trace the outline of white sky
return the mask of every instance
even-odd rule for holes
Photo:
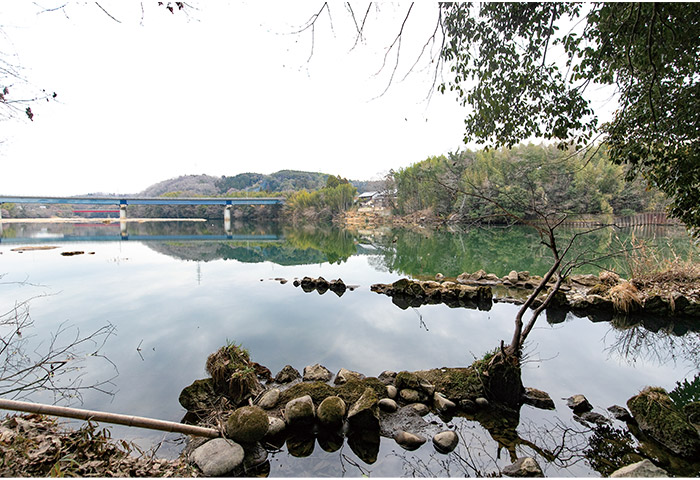
[[[392,65],[375,77],[382,64],[383,52],[395,36],[408,6],[384,5],[378,15],[369,14],[366,44],[350,51],[354,40],[352,20],[340,4],[333,7],[333,33],[324,13],[316,30],[314,55],[307,64],[311,43],[311,34],[289,35],[318,9],[322,2],[299,4],[264,2],[241,3],[201,2],[189,19],[179,11],[174,15],[146,0],[143,21],[139,1],[105,0],[99,3],[122,23],[110,19],[94,2],[72,2],[63,10],[41,13],[35,2],[3,1],[0,7],[2,53],[16,53],[25,77],[36,87],[58,92],[58,101],[34,106],[34,122],[19,117],[2,123],[0,151],[0,195],[67,195],[93,193],[137,193],[153,183],[185,174],[233,175],[244,172],[270,173],[283,169],[318,171],[356,179],[376,179],[385,172],[462,147],[465,112],[450,95],[435,94],[429,103],[424,101],[430,87],[429,73],[419,71],[402,80],[433,28],[437,12],[435,5],[415,6],[407,26],[399,69],[392,86],[383,97],[376,98],[386,88]],[[45,0],[41,7],[56,7],[62,3]]]

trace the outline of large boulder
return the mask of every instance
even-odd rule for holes
[[[641,392],[627,401],[627,405],[639,427],[643,432],[676,454],[688,458],[698,458],[700,454],[700,436],[697,430],[688,420],[685,414],[673,404],[672,400],[664,389],[656,387],[647,387]]]
[[[233,441],[222,438],[217,438],[209,441],[200,446],[193,451],[190,457],[191,461],[197,465],[202,471],[205,476],[210,477],[223,476],[231,472],[242,464],[245,456],[244,449],[238,444]]]
[[[246,406],[237,409],[229,417],[226,424],[226,432],[227,436],[237,442],[244,443],[253,443],[259,441],[266,435],[269,425],[269,420],[267,415],[264,410],[257,406]]]
[[[669,477],[666,471],[656,466],[648,459],[644,459],[644,460],[621,468],[613,472],[610,476],[612,478],[650,478]]]
[[[374,390],[367,387],[361,397],[353,404],[348,413],[348,422],[351,428],[359,430],[379,430],[379,416],[378,397]]]
[[[315,408],[311,396],[307,395],[302,397],[291,400],[286,404],[284,414],[285,420],[287,424],[294,427],[308,425],[313,423],[315,419]]]
[[[317,410],[317,417],[320,424],[329,428],[337,428],[342,426],[346,410],[346,404],[339,396],[331,396],[322,401]]]

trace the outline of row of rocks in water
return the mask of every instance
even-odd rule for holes
[[[671,294],[640,292],[633,283],[623,280],[613,272],[603,271],[597,276],[589,274],[572,275],[563,282],[558,293],[551,302],[550,309],[562,312],[572,311],[579,316],[594,314],[597,320],[611,320],[614,314],[634,314],[669,317],[700,318],[700,302],[697,298],[676,292]],[[542,282],[543,277],[532,275],[526,271],[511,271],[507,276],[501,277],[480,270],[474,273],[462,273],[453,281],[445,281],[443,275],[437,273],[435,281],[429,280],[424,281],[402,278],[391,284],[376,284],[371,286],[372,291],[391,296],[393,303],[403,309],[429,304],[444,303],[452,307],[476,308],[489,311],[493,302],[505,302],[522,304],[533,289]],[[546,289],[533,303],[532,308],[538,308],[555,282],[549,281]],[[506,288],[504,296],[494,298],[492,287]]]

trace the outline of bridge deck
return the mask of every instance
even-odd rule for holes
[[[62,204],[109,205],[260,205],[283,204],[285,199],[281,197],[198,197],[42,197],[20,196],[0,196],[0,203]]]

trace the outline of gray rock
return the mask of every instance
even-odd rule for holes
[[[257,403],[258,406],[264,409],[270,409],[274,408],[279,400],[280,394],[279,389],[274,388],[265,392],[261,397]]]
[[[285,422],[281,419],[276,417],[268,416],[268,431],[266,436],[273,436],[277,435],[281,433],[285,430],[286,426]]]
[[[510,283],[515,284],[517,283],[519,278],[518,276],[518,272],[514,270],[513,270],[507,275],[507,279]]]
[[[276,375],[274,380],[278,383],[288,383],[300,378],[302,377],[299,372],[290,365],[287,365]]]
[[[404,401],[408,403],[423,402],[427,397],[419,391],[407,388],[399,391],[399,397]]]
[[[309,366],[305,367],[303,371],[303,381],[313,381],[328,382],[333,376],[331,372],[325,367],[319,364]]]
[[[648,458],[641,461],[621,468],[617,470],[610,475],[611,478],[627,478],[631,477],[636,478],[649,478],[668,477],[668,473],[664,470],[655,466]]]
[[[417,434],[432,435],[436,432],[428,433],[432,426],[416,412],[416,410],[409,406],[406,406],[393,413],[381,412],[380,434],[385,437],[392,438],[401,431],[409,431]]]
[[[523,403],[542,409],[555,410],[555,405],[553,401],[549,395],[545,392],[534,388],[526,387],[522,397]]]
[[[389,398],[384,398],[380,400],[379,400],[378,404],[379,408],[383,411],[390,412],[394,412],[399,409],[397,404],[393,399]]]
[[[394,380],[396,377],[397,373],[393,371],[384,371],[379,374],[378,378],[377,376],[378,380],[387,385],[392,384],[393,384]]]
[[[457,406],[455,403],[448,399],[441,393],[435,392],[433,399],[435,408],[440,411],[445,411],[453,409]]]
[[[244,446],[245,455],[243,464],[245,472],[260,465],[266,461],[268,456],[267,450],[258,442]]]
[[[489,405],[489,403],[487,399],[483,397],[479,397],[475,399],[475,405],[479,408],[483,409],[488,407]]]
[[[587,286],[591,287],[594,286],[600,282],[598,276],[590,274],[578,274],[576,275],[571,275],[570,277],[571,281],[580,285]]]
[[[518,272],[518,281],[523,282],[528,282],[530,279],[530,275],[529,271],[520,271],[522,272]]]
[[[459,401],[459,405],[460,409],[467,413],[471,413],[475,412],[477,408],[475,402],[469,399],[464,399]]]
[[[574,413],[579,414],[584,412],[591,411],[593,408],[584,395],[576,394],[566,399],[568,407],[572,409]]]
[[[620,405],[615,405],[608,407],[607,411],[611,412],[614,417],[618,420],[626,422],[632,421],[632,417],[628,410]]]
[[[398,395],[398,391],[395,386],[391,385],[387,385],[386,390],[387,388],[387,393],[388,397],[392,399],[396,399],[397,395]]]
[[[339,385],[347,383],[347,381],[352,380],[361,380],[365,378],[363,374],[354,371],[350,371],[342,367],[339,372],[338,372],[334,381],[334,384]]]
[[[458,436],[455,432],[451,430],[447,430],[439,433],[434,436],[432,440],[434,446],[438,452],[443,453],[447,453],[451,452],[455,449],[457,445],[459,440]]]
[[[575,415],[574,419],[585,425],[586,423],[590,424],[591,423],[598,425],[602,425],[610,423],[608,419],[604,416],[598,413],[594,412],[584,412],[579,415]]]
[[[519,459],[515,462],[503,468],[502,473],[507,476],[514,477],[544,477],[543,473],[536,460],[530,457],[524,457]]]
[[[444,276],[442,273],[437,273],[435,276],[436,281],[440,282],[444,280],[445,277]]]
[[[307,425],[313,423],[315,418],[315,409],[312,398],[308,395],[291,400],[286,404],[284,414],[285,420],[287,424],[292,426],[301,425]]]
[[[243,462],[245,454],[244,449],[238,444],[231,440],[220,438],[216,438],[205,443],[193,451],[190,458],[202,471],[204,475],[209,477],[222,476],[230,472],[240,466]]]
[[[414,450],[418,448],[422,445],[427,441],[424,437],[407,432],[403,431],[400,431],[393,437],[396,442],[403,448],[407,450]]]
[[[421,403],[413,403],[407,406],[415,410],[420,416],[424,416],[428,414],[430,410],[425,404]]]
[[[317,418],[321,424],[327,427],[337,427],[342,426],[344,417],[346,412],[346,404],[339,396],[331,396],[324,399],[319,406],[317,412]]]

